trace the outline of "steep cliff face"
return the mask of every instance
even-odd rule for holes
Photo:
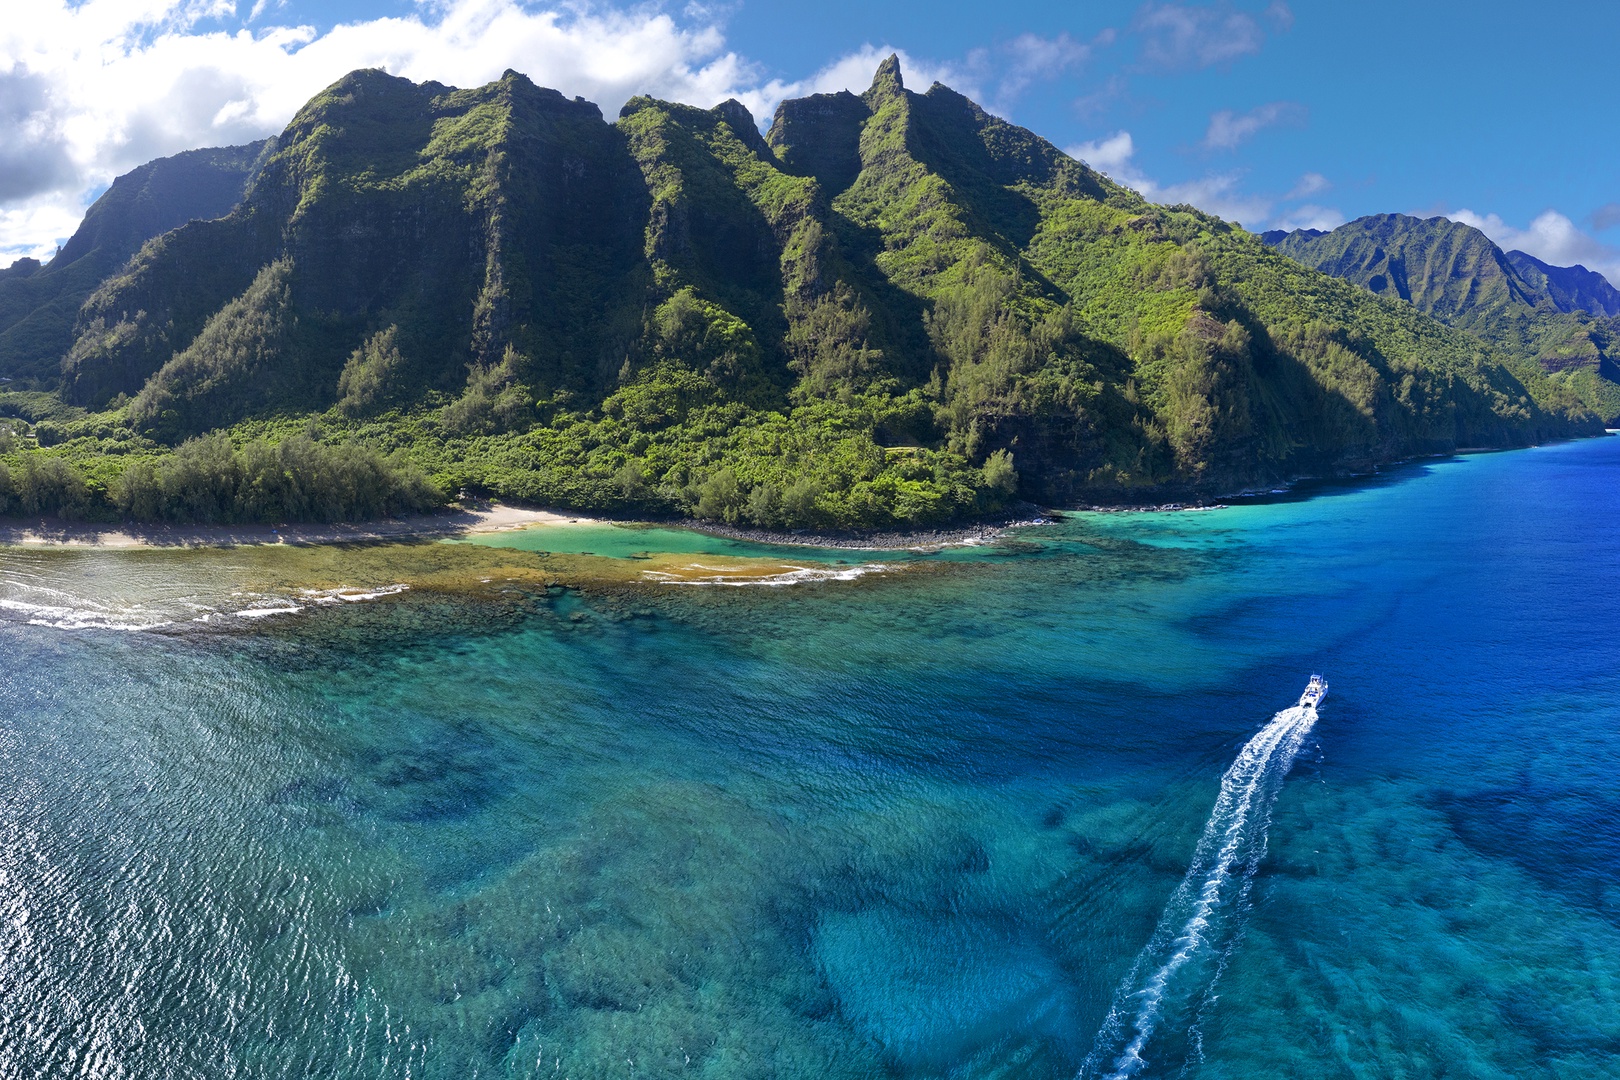
[[[145,433],[171,441],[254,416],[309,413],[440,417],[445,432],[475,432],[503,450],[501,476],[461,478],[534,497],[570,498],[587,481],[678,506],[713,475],[728,516],[758,491],[871,487],[864,500],[915,498],[935,519],[1021,493],[1041,499],[1129,498],[1165,490],[1209,490],[1465,444],[1512,444],[1586,429],[1593,421],[1547,375],[1415,310],[1299,265],[1238,228],[1187,207],[1157,207],[942,85],[913,93],[891,57],[866,91],[783,102],[767,136],[736,101],[707,110],[636,97],[608,124],[594,105],[537,87],[518,73],[470,91],[356,71],[309,102],[278,139],[242,203],[223,219],[191,222],[154,240],[87,300],[62,365],[62,395],[92,409],[129,394],[128,419]],[[738,456],[737,432],[811,425],[849,459]]]
[[[216,218],[230,212],[241,200],[270,143],[263,141],[244,146],[191,151],[148,163],[117,179],[91,207],[79,228],[51,261],[42,267],[36,260],[24,258],[0,274],[0,375],[32,385],[54,384],[60,359],[72,345],[78,308],[97,286],[138,251],[145,242],[191,220]]]
[[[1265,241],[1302,263],[1364,287],[1376,294],[1397,298],[1447,324],[1465,330],[1511,357],[1535,361],[1608,422],[1620,418],[1620,371],[1615,364],[1620,334],[1620,293],[1600,275],[1581,267],[1554,267],[1520,251],[1505,252],[1478,229],[1440,217],[1423,219],[1397,214],[1362,217],[1328,233],[1312,230],[1266,234]]]

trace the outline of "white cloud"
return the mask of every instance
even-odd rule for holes
[[[1117,35],[1112,29],[1106,29],[1089,43],[1076,42],[1066,31],[1052,38],[1044,38],[1032,33],[1025,33],[1001,46],[993,53],[989,50],[976,50],[969,60],[1000,66],[1000,74],[992,99],[996,111],[1005,113],[1012,103],[1035,81],[1054,79],[1067,71],[1085,65],[1097,48],[1111,45]]]
[[[0,263],[8,265],[20,257],[29,256],[45,261],[53,257],[58,239],[64,240],[75,231],[89,203],[94,200],[88,195],[63,197],[51,192],[46,194],[0,206]],[[5,239],[14,237],[21,240],[9,249],[5,247]]]
[[[1234,172],[1210,175],[1182,183],[1159,188],[1149,197],[1164,204],[1186,203],[1227,220],[1257,230],[1270,215],[1273,204],[1269,198],[1242,192],[1238,186],[1243,174]]]
[[[1141,176],[1131,164],[1135,151],[1133,136],[1127,131],[1120,131],[1104,139],[1082,143],[1067,148],[1066,153],[1118,181],[1133,186],[1131,178]]]
[[[1231,62],[1259,52],[1265,40],[1265,32],[1254,17],[1224,5],[1209,7],[1167,3],[1147,3],[1137,14],[1132,27],[1144,36],[1140,57],[1151,66],[1168,69],[1202,68]],[[1287,13],[1286,20],[1278,17],[1278,5],[1273,5],[1273,16],[1284,30],[1293,17],[1284,4],[1280,8],[1280,13]]]
[[[1347,219],[1343,213],[1336,208],[1319,206],[1314,204],[1303,204],[1284,211],[1271,224],[1272,228],[1287,231],[1298,229],[1312,229],[1324,231],[1331,231],[1344,224]]]
[[[1524,229],[1513,227],[1496,214],[1479,215],[1468,208],[1446,214],[1450,219],[1478,228],[1505,250],[1521,250],[1547,263],[1558,266],[1583,265],[1606,276],[1611,283],[1620,284],[1620,248],[1606,244],[1581,230],[1565,215],[1550,209],[1540,214]]]
[[[1242,172],[1216,173],[1174,184],[1163,184],[1145,174],[1135,163],[1136,146],[1131,132],[1122,130],[1100,139],[1066,147],[1066,153],[1138,192],[1151,201],[1162,204],[1189,204],[1255,231],[1266,227],[1287,229],[1306,228],[1330,230],[1344,223],[1347,218],[1336,208],[1310,204],[1297,205],[1272,217],[1278,200],[1241,189]],[[1330,189],[1332,185],[1321,173],[1305,173],[1291,191],[1279,201],[1288,202]]]
[[[1266,17],[1272,21],[1280,31],[1286,31],[1292,28],[1295,17],[1289,5],[1281,0],[1274,0],[1265,11]]]
[[[1611,202],[1596,209],[1590,216],[1590,221],[1594,231],[1603,232],[1620,224],[1620,202]]]
[[[1134,189],[1151,201],[1163,204],[1189,204],[1230,221],[1256,223],[1263,221],[1270,215],[1273,203],[1270,199],[1245,193],[1239,190],[1240,173],[1213,174],[1176,184],[1162,185],[1142,172],[1134,163],[1135,142],[1129,131],[1120,131],[1103,139],[1071,146],[1065,151],[1072,157],[1085,162],[1118,182]]]
[[[1280,101],[1265,104],[1240,114],[1228,109],[1213,113],[1202,144],[1206,149],[1231,151],[1265,128],[1281,124],[1299,125],[1304,123],[1308,113],[1304,106],[1294,102]]]
[[[1293,188],[1284,197],[1284,201],[1304,198],[1331,190],[1333,185],[1323,174],[1315,172],[1308,172],[1303,174]]]
[[[72,230],[90,200],[111,178],[155,157],[199,146],[244,143],[279,131],[308,98],[352,69],[375,66],[408,78],[473,87],[514,68],[544,85],[597,102],[610,119],[630,95],[644,93],[707,107],[735,96],[763,120],[786,95],[865,86],[888,48],[865,47],[801,81],[761,83],[757,67],[726,48],[718,14],[697,7],[681,21],[652,5],[621,9],[556,2],[548,9],[526,0],[419,0],[409,15],[338,25],[323,34],[308,26],[242,25],[231,0],[33,0],[11,4],[0,24],[0,265],[28,253],[45,259]],[[951,74],[901,54],[907,80],[922,83]],[[274,1],[253,3],[246,20],[272,19],[283,5]]]

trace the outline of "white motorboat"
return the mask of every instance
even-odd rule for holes
[[[1328,683],[1320,674],[1312,674],[1306,687],[1298,703],[1300,707],[1316,708],[1326,696],[1328,691]]]

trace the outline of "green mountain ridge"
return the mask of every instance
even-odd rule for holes
[[[625,514],[680,514],[777,527],[910,527],[990,513],[1014,500],[1125,502],[1212,493],[1466,446],[1515,445],[1598,430],[1596,418],[1543,369],[1399,303],[1301,266],[1237,227],[1188,207],[1157,207],[940,84],[913,93],[890,57],[868,89],[783,102],[766,136],[736,101],[706,109],[635,97],[610,124],[593,104],[538,87],[515,71],[482,88],[458,89],[358,70],[309,101],[264,155],[240,204],[222,218],[189,222],[150,241],[84,300],[71,345],[58,355],[60,399],[77,410],[46,450],[83,474],[82,512],[197,518],[247,515],[248,456],[295,436],[391,456],[389,468],[428,475],[437,486]]]
[[[1303,230],[1265,233],[1261,239],[1299,262],[1362,286],[1377,295],[1398,297],[1429,316],[1470,333],[1509,355],[1535,361],[1610,424],[1620,419],[1620,292],[1601,275],[1582,267],[1554,267],[1521,251],[1504,251],[1476,228],[1441,217],[1421,219],[1397,213],[1363,217],[1331,231]]]

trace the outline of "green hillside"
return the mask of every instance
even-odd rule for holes
[[[1609,423],[1620,419],[1620,340],[1620,294],[1604,277],[1582,267],[1553,267],[1520,251],[1504,252],[1481,231],[1442,217],[1420,219],[1396,213],[1362,217],[1328,233],[1311,230],[1265,234],[1266,241],[1299,262],[1352,282],[1382,296],[1397,297],[1438,320],[1471,333],[1510,356],[1534,361]]]
[[[868,90],[783,102],[767,136],[736,101],[707,110],[636,97],[608,124],[594,105],[539,88],[517,73],[467,91],[359,70],[310,101],[274,144],[241,205],[222,219],[190,222],[152,241],[85,300],[72,344],[58,357],[60,409],[41,450],[12,450],[12,509],[62,502],[78,512],[193,519],[264,519],[311,512],[308,489],[344,474],[377,498],[323,503],[322,517],[420,504],[462,489],[577,508],[640,515],[680,514],[775,527],[906,527],[990,514],[1018,499],[1119,502],[1207,494],[1463,446],[1512,445],[1597,430],[1596,418],[1540,367],[1394,301],[1301,266],[1240,229],[1188,207],[1157,207],[943,86],[907,91],[892,57]],[[29,455],[65,462],[84,483],[69,496],[30,495],[16,478]],[[268,499],[261,490],[275,472],[326,476]],[[301,449],[281,465],[267,464],[292,439]]]

